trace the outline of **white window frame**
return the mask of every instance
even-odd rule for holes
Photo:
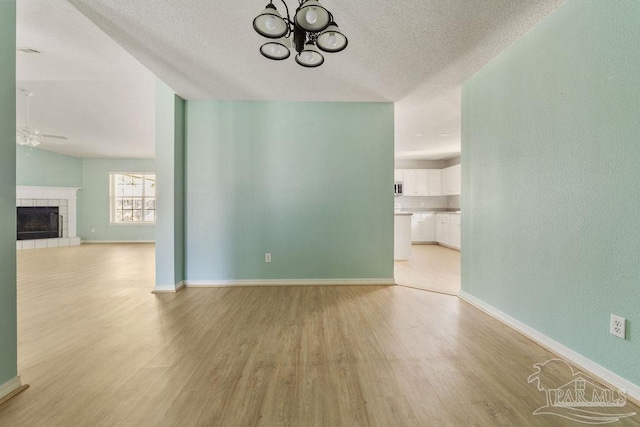
[[[118,222],[116,212],[116,200],[117,196],[116,191],[116,175],[131,175],[152,176],[155,182],[156,172],[143,172],[121,171],[112,171],[108,173],[109,185],[109,217],[110,225],[154,225],[157,220],[157,193],[153,196],[145,196],[145,185],[142,186],[142,221],[134,221]],[[156,200],[156,220],[152,221],[144,221],[145,215],[145,199],[152,197]],[[132,196],[137,197],[141,196]]]

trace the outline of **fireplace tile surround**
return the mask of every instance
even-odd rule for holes
[[[59,214],[63,216],[63,229],[62,237],[58,238],[27,240],[16,241],[16,250],[39,249],[80,245],[80,238],[76,236],[76,193],[79,188],[75,187],[47,187],[25,186],[16,186],[16,207],[41,206],[46,206],[59,207]]]

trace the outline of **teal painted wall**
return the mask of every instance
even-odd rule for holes
[[[185,229],[185,189],[185,101],[180,98],[162,81],[158,80],[156,88],[156,147],[157,187],[156,254],[156,290],[174,290],[176,285],[185,279],[185,244],[184,239]]]
[[[17,185],[32,186],[73,187],[82,187],[82,159],[38,149],[21,146],[16,146],[16,177]]]
[[[155,161],[151,159],[82,159],[82,189],[78,191],[77,214],[77,234],[85,241],[153,241],[155,237],[155,225],[134,225],[110,224],[109,211],[109,172],[155,172]]]
[[[186,151],[185,138],[185,124],[186,102],[176,95],[174,98],[175,107],[174,120],[175,120],[174,137],[175,144],[174,155],[174,245],[175,249],[174,258],[174,278],[176,284],[184,280],[186,276],[185,265],[185,200],[186,187],[185,170]]]
[[[16,1],[5,0],[0,2],[0,386],[17,376],[17,335],[16,312],[16,211],[15,207],[16,187],[16,154],[15,131],[16,110],[15,101],[16,97],[15,68],[16,28]]]
[[[633,0],[570,0],[465,83],[463,90],[463,226],[462,289],[636,384],[640,384],[640,264],[637,259],[640,252],[640,145],[637,140],[640,133],[640,54],[640,2]],[[629,334],[627,341],[609,335],[609,317],[612,312],[628,319]]]
[[[366,278],[393,278],[393,193],[389,190],[393,181],[394,156],[393,127],[393,105],[389,103],[320,103],[188,101],[186,118],[187,160],[187,211],[186,222],[187,280],[313,279]],[[265,252],[272,252],[272,264],[264,263]]]

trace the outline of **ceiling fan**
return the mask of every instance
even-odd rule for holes
[[[32,129],[30,126],[30,99],[33,95],[32,92],[22,88],[21,91],[26,98],[26,126],[21,128],[22,127],[16,127],[17,134],[16,143],[19,145],[34,147],[40,145],[42,139],[48,139],[57,140],[59,144],[69,140],[67,137],[58,135],[42,134],[36,129]]]

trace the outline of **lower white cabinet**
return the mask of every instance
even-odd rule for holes
[[[435,220],[436,215],[433,213],[417,213],[412,215],[412,227],[411,232],[412,242],[432,242],[436,241],[435,230],[436,225]]]
[[[461,214],[450,214],[450,245],[460,250],[461,246]]]
[[[436,215],[436,240],[438,243],[449,244],[450,238],[449,218],[449,214],[440,214],[440,213]]]
[[[459,213],[438,213],[436,216],[436,241],[444,245],[458,249],[461,247],[461,230],[460,226],[461,222]]]

